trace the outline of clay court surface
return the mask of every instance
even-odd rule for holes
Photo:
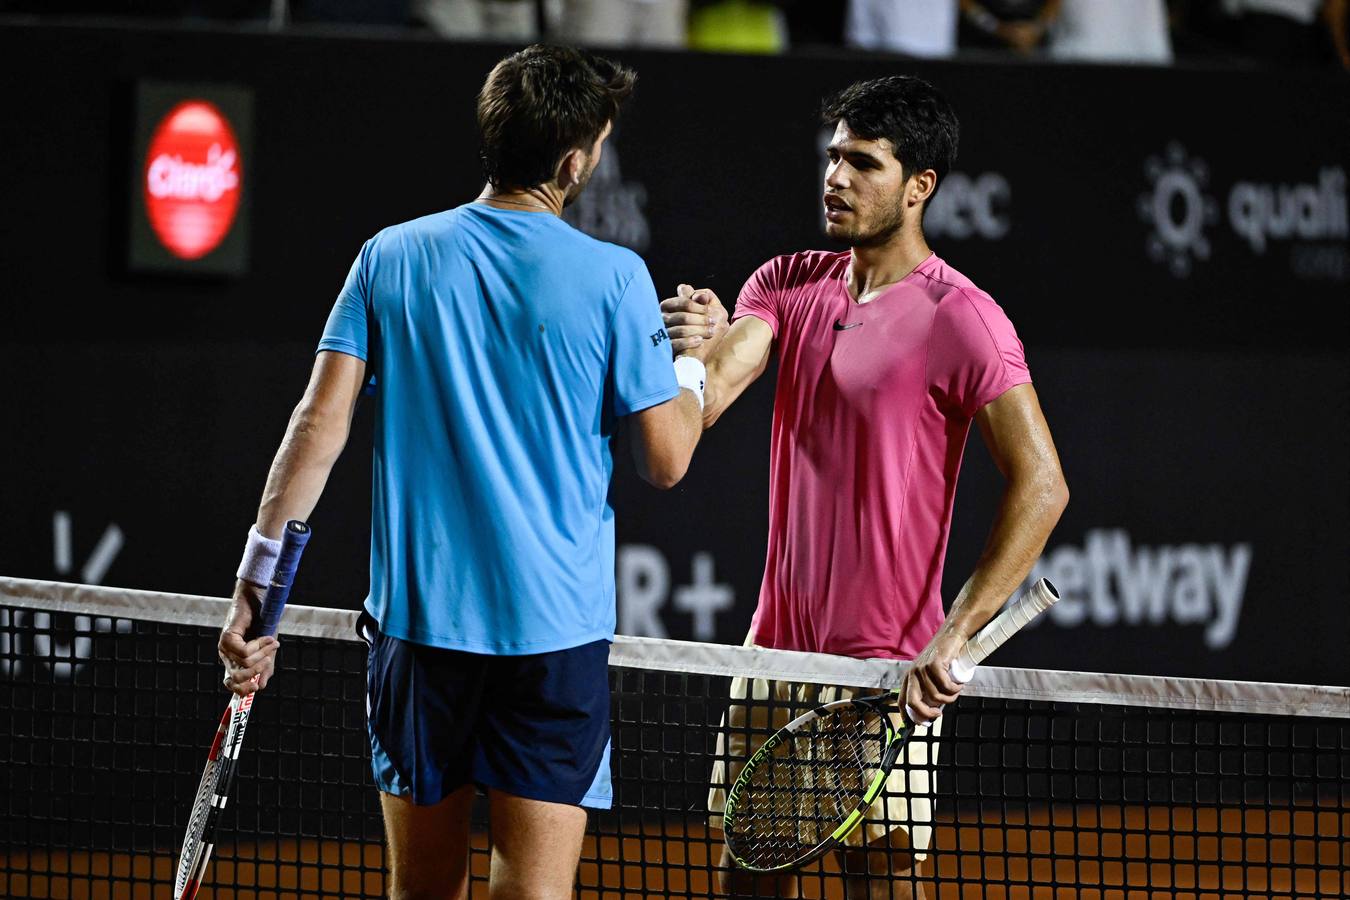
[[[923,866],[926,896],[948,900],[1144,900],[1224,900],[1239,897],[1350,897],[1350,811],[1282,811],[1153,807],[1106,808],[1082,807],[994,825],[948,820],[935,829],[936,852]],[[200,897],[218,899],[382,897],[382,849],[376,844],[308,842],[225,847],[229,857],[216,860]],[[588,836],[579,873],[579,897],[589,900],[712,896],[710,856],[721,852],[718,837],[701,830],[647,827],[643,833],[600,838],[600,863],[596,863],[596,838]],[[174,860],[167,855],[143,856],[102,852],[8,851],[0,878],[0,897],[57,900],[171,900]],[[802,888],[803,897],[824,900],[843,897],[831,865],[807,869]],[[486,837],[475,836],[474,875],[487,875]],[[487,898],[486,884],[475,884],[472,898]],[[13,874],[14,868],[47,874]]]

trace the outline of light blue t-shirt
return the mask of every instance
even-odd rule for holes
[[[607,498],[613,466],[610,446],[616,419],[669,400],[679,394],[653,283],[640,257],[627,249],[595,240],[549,213],[507,210],[474,203],[385,229],[364,245],[331,312],[319,348],[364,358],[376,380],[370,594],[365,604],[385,634],[421,644],[486,654],[528,654],[568,648],[614,636],[614,514]]]

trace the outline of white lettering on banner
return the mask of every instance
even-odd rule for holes
[[[1254,252],[1262,254],[1267,250],[1267,239],[1298,239],[1311,240],[1350,237],[1350,217],[1347,213],[1346,173],[1340,168],[1325,168],[1320,171],[1318,184],[1281,185],[1240,182],[1233,187],[1228,199],[1229,218],[1234,230],[1246,240]]]
[[[669,586],[669,566],[659,549],[648,545],[624,545],[618,549],[616,564],[617,628],[620,634],[663,638],[667,635],[659,613],[667,598]]]
[[[700,641],[711,641],[715,635],[714,614],[731,608],[734,600],[734,591],[729,585],[716,583],[713,576],[714,566],[712,553],[700,552],[693,555],[691,565],[691,584],[674,590],[673,599],[675,609],[693,614],[693,638]]]
[[[114,523],[108,525],[81,571],[82,584],[100,584],[125,543],[124,534],[118,525]],[[57,575],[66,575],[73,571],[71,540],[72,519],[70,513],[58,510],[53,516],[53,533],[54,567]]]
[[[706,641],[715,639],[717,614],[734,608],[735,593],[731,585],[716,582],[714,554],[704,551],[694,553],[691,560],[690,583],[671,590],[670,566],[661,550],[650,545],[626,544],[618,548],[616,562],[617,628],[620,634],[663,638],[669,635],[663,615],[669,601],[675,610],[693,616],[693,639]]]
[[[237,157],[235,150],[223,150],[219,144],[212,144],[208,151],[206,164],[186,163],[180,155],[160,154],[147,167],[147,190],[153,197],[214,202],[220,199],[226,191],[238,188],[239,176],[234,167]]]
[[[1270,182],[1238,181],[1229,188],[1225,210],[1229,227],[1257,255],[1265,255],[1271,241],[1294,242],[1290,268],[1298,278],[1344,280],[1350,277],[1350,249],[1344,245],[1350,237],[1350,217],[1345,170],[1337,165],[1319,168],[1316,183],[1279,184]],[[1206,190],[1209,184],[1209,167],[1202,158],[1189,156],[1180,144],[1173,141],[1161,157],[1149,157],[1144,167],[1153,187],[1139,197],[1139,213],[1154,228],[1147,241],[1148,253],[1155,261],[1166,262],[1177,277],[1189,275],[1195,260],[1209,260],[1212,248],[1204,230],[1218,220],[1218,203]]]
[[[1062,599],[1049,610],[1049,620],[1061,628],[1075,628],[1089,623],[1102,628],[1119,624],[1161,626],[1170,621],[1179,625],[1205,625],[1204,638],[1207,647],[1218,650],[1228,646],[1234,638],[1245,594],[1252,555],[1251,544],[1241,543],[1228,548],[1218,544],[1150,547],[1133,546],[1129,534],[1120,528],[1087,531],[1083,547],[1061,546],[1046,553],[1035,565],[1029,580],[1046,577],[1056,585]]]
[[[131,621],[78,615],[73,617],[60,614],[33,611],[0,609],[0,675],[18,679],[35,662],[49,670],[56,681],[70,681],[84,666],[84,661],[92,658],[93,642],[91,635],[99,633],[132,633]],[[81,570],[82,583],[99,584],[124,545],[124,534],[116,524],[109,524]],[[53,513],[53,561],[56,575],[68,575],[74,568],[72,549],[72,515],[65,510]]]
[[[924,232],[931,237],[949,237],[955,239],[978,237],[990,240],[999,240],[1008,234],[1011,224],[1007,210],[1011,202],[1011,187],[1005,176],[995,172],[986,172],[974,177],[962,172],[951,172],[940,182],[940,188],[927,207],[924,217]]]

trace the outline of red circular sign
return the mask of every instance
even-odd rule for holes
[[[175,106],[158,125],[151,139],[145,163],[143,186],[149,220],[158,238],[172,254],[186,260],[198,259],[216,249],[228,233],[239,207],[242,173],[238,141],[228,121],[216,106],[204,100],[187,100]]]

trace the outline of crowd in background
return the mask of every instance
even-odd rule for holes
[[[450,40],[479,40],[518,43],[543,39],[599,47],[635,46],[706,51],[777,53],[793,49],[829,46],[930,58],[998,54],[1059,60],[1159,64],[1198,59],[1242,60],[1286,66],[1339,66],[1350,71],[1350,0],[101,0],[0,0],[0,12],[57,15],[119,15],[241,22],[269,22],[276,27],[328,23],[421,29]]]

